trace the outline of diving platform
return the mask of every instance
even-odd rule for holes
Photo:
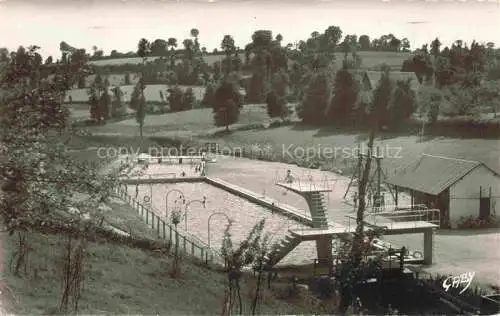
[[[354,233],[355,231],[355,227],[346,227],[341,225],[337,225],[326,229],[320,228],[321,229],[315,228],[310,228],[290,230],[290,233],[294,236],[299,237],[303,241],[309,241],[316,240],[320,237],[336,237],[340,235]]]
[[[385,223],[377,225],[366,225],[367,227],[380,228],[385,229],[383,235],[395,235],[417,233],[424,233],[429,229],[433,229],[439,227],[437,225],[421,221],[416,222],[405,222]],[[319,237],[325,237],[327,236],[336,237],[340,235],[354,233],[356,229],[355,225],[348,227],[336,224],[335,225],[326,229],[322,228],[309,228],[290,230],[291,234],[302,238],[302,241],[315,240]]]
[[[284,182],[280,182],[276,183],[276,185],[301,195],[305,193],[311,193],[316,192],[320,193],[327,192],[332,192],[332,190],[328,188],[323,188],[318,186],[313,182],[295,181],[290,183]]]

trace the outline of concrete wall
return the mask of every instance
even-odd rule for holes
[[[455,228],[458,220],[464,216],[472,216],[476,219],[479,215],[479,207],[480,187],[482,187],[482,196],[488,196],[490,186],[492,191],[492,197],[490,207],[491,213],[495,212],[495,208],[500,211],[500,177],[494,174],[495,173],[483,166],[479,166],[456,183],[450,187],[450,220],[453,228]]]

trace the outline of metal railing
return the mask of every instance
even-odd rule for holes
[[[132,206],[142,217],[150,228],[156,231],[158,237],[168,241],[175,247],[178,240],[179,250],[190,256],[195,258],[208,265],[211,264],[220,264],[224,262],[220,253],[217,251],[208,247],[208,245],[199,239],[187,233],[183,233],[161,218],[156,214],[163,214],[152,206],[145,206],[131,196],[121,187],[116,190],[117,195]]]
[[[422,222],[433,224],[439,226],[440,222],[440,209],[417,209],[415,210],[404,210],[388,212],[370,213],[366,214],[364,218],[364,222],[369,225],[376,226],[389,229],[402,228],[403,222],[408,224],[403,228],[424,228]],[[346,216],[348,219],[348,227],[356,226],[356,218],[351,216]],[[350,223],[352,219],[355,223]]]

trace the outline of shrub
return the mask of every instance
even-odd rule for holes
[[[194,108],[196,103],[196,99],[192,88],[188,88],[183,94],[182,99],[182,110],[187,110],[192,109]]]
[[[215,96],[215,103],[213,109],[215,124],[217,127],[225,126],[227,131],[229,130],[229,126],[237,122],[239,118],[240,110],[242,104],[243,98],[240,93],[238,85],[233,82],[225,80],[227,81],[222,82],[216,91]]]
[[[213,107],[215,102],[215,88],[213,84],[208,84],[206,87],[205,92],[203,98],[201,102],[201,105],[205,107]]]
[[[491,215],[489,218],[485,219],[474,218],[473,216],[461,217],[458,222],[457,224],[457,228],[462,229],[467,229],[490,228],[499,228],[500,226],[500,221],[495,215]]]
[[[179,111],[183,110],[183,91],[177,86],[174,87],[167,90],[169,94],[167,98],[171,111]]]

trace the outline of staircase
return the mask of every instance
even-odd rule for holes
[[[308,195],[307,201],[309,205],[310,210],[314,228],[328,228],[328,222],[326,212],[326,202],[324,196],[321,192],[313,192]]]
[[[298,236],[292,236],[289,232],[281,242],[278,247],[274,249],[265,257],[266,265],[267,267],[271,267],[275,265],[294,249],[297,246],[301,243],[301,238]]]

